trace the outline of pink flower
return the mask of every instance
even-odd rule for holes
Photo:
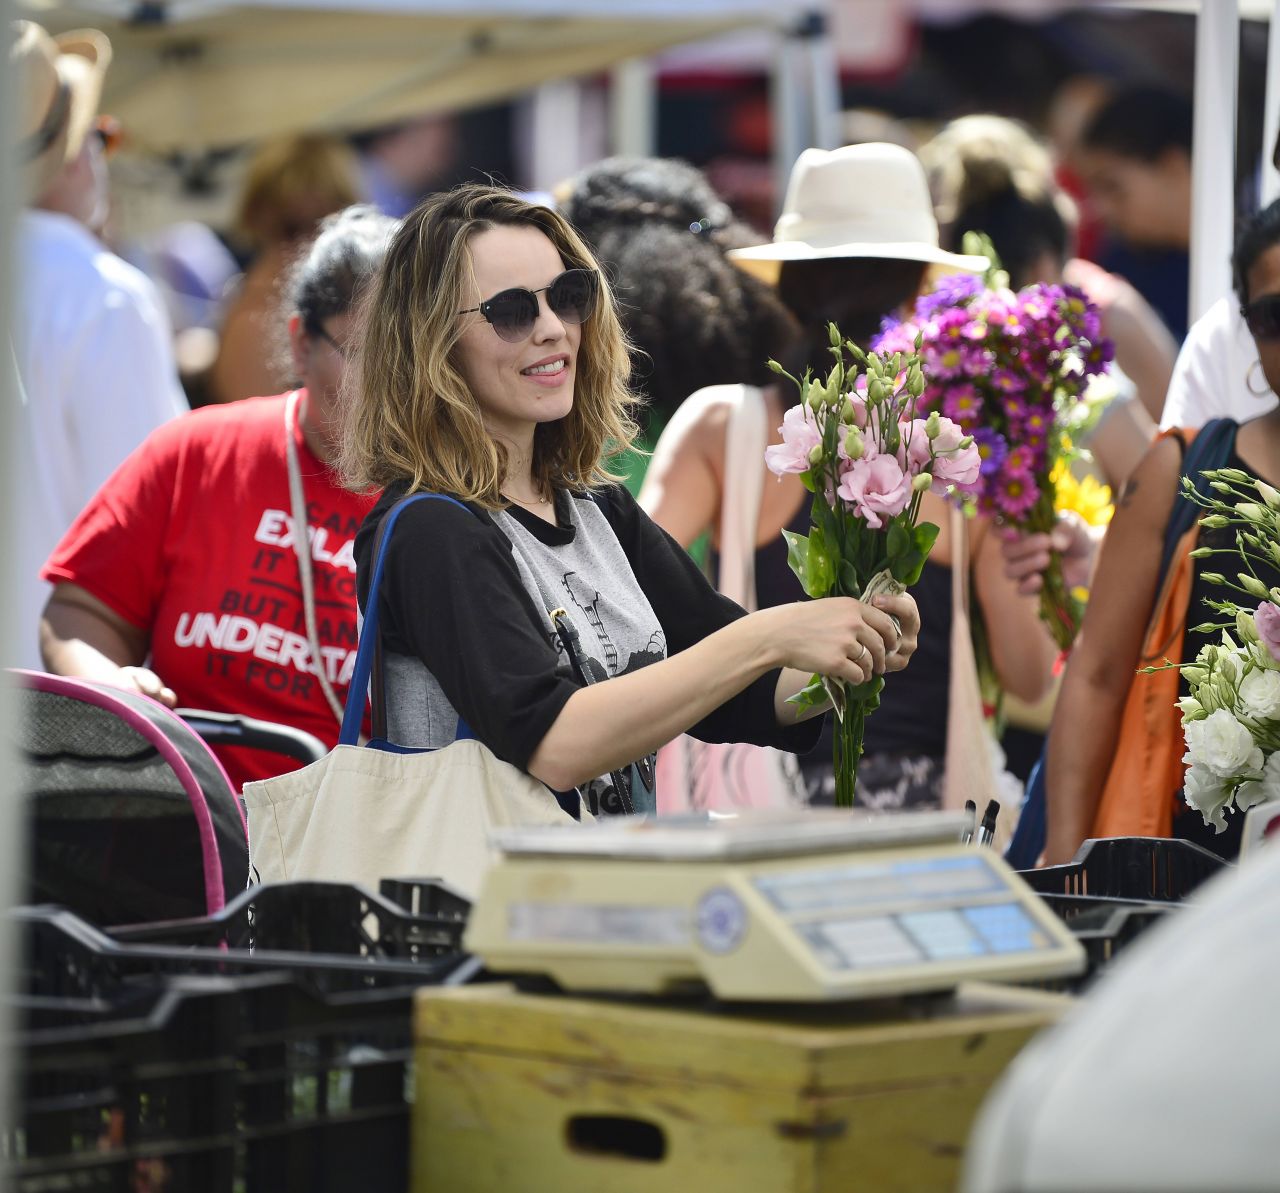
[[[934,492],[945,492],[946,486],[952,486],[961,491],[971,491],[977,487],[981,472],[982,458],[975,443],[971,441],[965,448],[959,445],[967,436],[963,428],[944,416],[940,421],[940,430],[932,445],[934,457],[932,471],[935,481]]]
[[[1009,462],[1012,458],[1012,452],[1006,460],[996,484],[995,501],[998,511],[1015,523],[1024,518],[1039,499],[1040,493],[1030,472],[1011,468]]]
[[[905,509],[911,499],[911,481],[895,457],[887,454],[864,458],[850,463],[842,473],[837,495],[852,506],[856,515],[863,518],[871,528],[878,529],[884,525],[882,515],[893,517]]]
[[[902,462],[911,477],[931,470],[932,453],[927,433],[927,421],[921,417],[899,423]]]
[[[1280,663],[1280,606],[1272,602],[1268,601],[1260,604],[1255,613],[1255,623],[1261,641],[1276,661]]]
[[[813,448],[821,444],[821,434],[813,415],[802,404],[791,407],[785,412],[781,432],[784,442],[766,448],[765,461],[768,468],[777,475],[804,473],[810,468],[810,454]]]
[[[975,422],[982,411],[984,401],[973,384],[962,383],[947,387],[943,408],[947,416],[957,422],[963,424]]]

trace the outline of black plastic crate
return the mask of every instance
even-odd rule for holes
[[[383,881],[379,895],[362,886],[324,882],[297,882],[266,884],[249,888],[219,912],[207,917],[130,925],[106,929],[113,938],[126,944],[152,943],[327,954],[378,960],[422,961],[459,953],[471,902],[438,879]]]
[[[61,908],[19,908],[12,913],[24,937],[22,971],[15,987],[24,992],[39,990],[45,997],[81,1000],[99,998],[117,1000],[131,991],[148,991],[164,976],[193,975],[234,976],[284,972],[317,993],[407,988],[444,982],[472,961],[460,952],[417,960],[373,957],[363,954],[312,953],[274,949],[244,949],[121,942]]]
[[[467,972],[460,955],[412,961],[205,948],[120,943],[63,910],[39,907],[13,913],[25,944],[17,1009],[25,1024],[16,1045],[28,1074],[18,1122],[5,1134],[7,1163],[20,1193],[52,1193],[54,1189],[189,1190],[198,1193],[402,1193],[407,1188],[414,987],[457,979]],[[174,1032],[167,1018],[157,1030],[152,1020],[180,994],[188,1003],[197,991],[218,1002],[217,1030]],[[72,1105],[58,1088],[38,1085],[52,1072],[71,1074],[86,1087]],[[123,1040],[104,1064],[116,1081],[106,1083],[90,1049]],[[215,1125],[194,1116],[206,1103],[223,1108]],[[132,1022],[147,1024],[156,1038],[144,1048],[131,1047],[128,1040],[150,1038]],[[221,1080],[214,1102],[202,1082]],[[171,1080],[173,1086],[138,1085],[144,1079]],[[193,971],[223,975],[199,978],[180,976]]]
[[[1041,893],[1116,898],[1170,903],[1180,901],[1203,882],[1218,872],[1226,863],[1216,855],[1192,842],[1159,838],[1110,838],[1085,841],[1071,863],[1019,872],[1031,888]]]
[[[237,1162],[238,991],[225,979],[177,978],[155,988],[149,1006],[124,1009],[98,1004],[65,1007],[60,1024],[49,1006],[42,1008],[41,1026],[21,1028],[15,1040],[17,1116],[0,1136],[6,1187],[18,1193],[50,1193],[54,1190],[88,1190],[133,1193],[137,1190],[232,1193]]]
[[[1108,965],[1115,955],[1150,927],[1177,910],[1176,904],[1138,901],[1091,896],[1079,896],[1044,894],[1041,899],[1071,928],[1073,934],[1085,949],[1089,967],[1081,980],[1087,981]]]

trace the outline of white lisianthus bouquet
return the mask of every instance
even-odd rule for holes
[[[1280,587],[1268,587],[1257,574],[1259,564],[1273,572],[1280,564],[1280,492],[1236,468],[1204,473],[1211,483],[1211,494],[1198,494],[1190,482],[1183,482],[1189,497],[1211,512],[1200,521],[1206,529],[1235,528],[1235,548],[1200,547],[1192,554],[1201,558],[1217,554],[1233,555],[1244,567],[1232,577],[1217,573],[1202,573],[1202,577],[1245,598],[1243,605],[1234,597],[1207,603],[1223,620],[1196,627],[1199,632],[1222,630],[1220,642],[1203,646],[1194,662],[1180,669],[1189,686],[1189,695],[1179,701],[1187,750],[1183,760],[1189,765],[1184,784],[1184,798],[1220,833],[1226,828],[1226,813],[1233,807],[1241,812],[1264,801],[1280,800]]]
[[[809,535],[785,531],[789,564],[809,597],[847,596],[867,601],[882,593],[901,593],[917,582],[940,529],[920,519],[921,497],[927,491],[961,500],[974,492],[980,478],[981,458],[972,436],[936,410],[921,418],[916,405],[927,384],[919,356],[920,338],[906,352],[866,353],[831,324],[828,328],[834,364],[826,378],[793,377],[771,360],[770,367],[794,381],[801,401],[786,411],[780,431],[782,442],[766,449],[765,463],[776,475],[795,474],[813,495]],[[876,675],[861,685],[835,684],[817,675],[791,700],[802,708],[832,701],[838,717],[833,756],[837,806],[852,806],[867,717],[877,708],[884,679]]]

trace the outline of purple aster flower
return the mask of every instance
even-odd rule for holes
[[[914,344],[919,330],[914,324],[898,320],[889,315],[882,321],[880,333],[871,341],[871,351],[892,355],[897,352],[908,354],[915,352]]]
[[[1030,474],[1034,472],[1036,461],[1036,454],[1033,448],[1028,444],[1019,442],[1009,449],[1004,462],[1004,471],[1009,472],[1025,472]]]
[[[974,432],[974,438],[981,460],[981,476],[988,477],[998,473],[1008,453],[1008,446],[1004,438],[996,431],[987,427],[983,427]]]
[[[1115,349],[1114,342],[1104,338],[1091,343],[1088,349],[1083,353],[1082,360],[1083,373],[1087,376],[1099,375],[1108,371],[1115,356]]]
[[[983,406],[982,397],[971,383],[957,383],[946,388],[942,409],[944,415],[967,429],[971,427],[981,414]]]
[[[1027,378],[1019,372],[1006,367],[995,369],[990,378],[990,382],[997,392],[1010,395],[1023,393],[1027,388]]]
[[[1012,453],[999,473],[995,486],[994,499],[997,507],[1004,516],[1016,522],[1024,519],[1039,498],[1040,494],[1032,474],[1028,471],[1011,467]]]
[[[963,341],[948,340],[941,342],[930,342],[925,345],[924,360],[925,371],[931,376],[939,380],[946,380],[963,377],[982,377],[989,371],[991,364],[989,354],[979,345]]]
[[[1026,327],[1021,303],[1018,296],[1007,290],[1002,290],[990,294],[985,304],[984,311],[989,327],[1007,337],[1016,337],[1024,334]]]
[[[915,311],[916,317],[921,320],[926,320],[948,308],[964,306],[985,288],[981,277],[968,274],[951,274],[943,277],[932,291],[917,300]]]
[[[1101,318],[1097,307],[1088,299],[1083,290],[1075,286],[1062,286],[1061,295],[1057,305],[1062,317],[1071,330],[1086,339],[1095,342],[1101,335]]]
[[[962,343],[965,338],[965,329],[972,319],[965,308],[951,308],[938,314],[929,326],[929,338],[942,343]]]
[[[1028,410],[1021,422],[1021,431],[1023,435],[1038,437],[1042,439],[1047,436],[1052,420],[1049,414],[1044,410],[1032,408]]]

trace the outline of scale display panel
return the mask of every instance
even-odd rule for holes
[[[958,844],[963,817],[940,813],[839,819],[795,812],[737,824],[693,819],[674,825],[651,821],[609,826],[609,832],[552,830],[504,834],[511,846],[492,872],[473,911],[466,945],[496,970],[544,971],[569,989],[655,992],[701,981],[722,998],[818,1001],[945,989],[967,980],[1024,980],[1079,972],[1084,951],[1052,912],[991,850]]]

